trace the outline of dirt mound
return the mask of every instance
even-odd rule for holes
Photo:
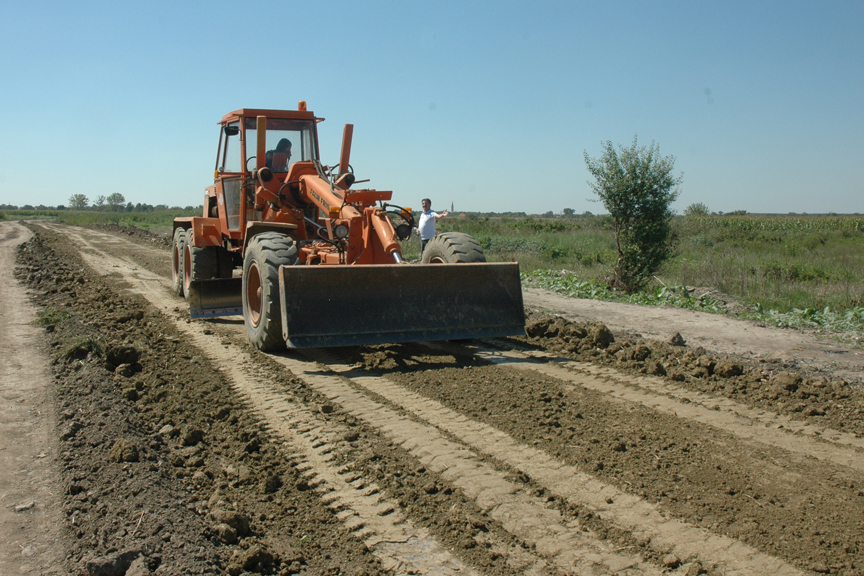
[[[110,224],[98,224],[90,226],[94,229],[107,231],[106,232],[123,234],[140,242],[162,246],[171,246],[172,242],[172,238],[166,234],[157,234],[145,229],[139,228],[135,226],[123,226],[116,224],[108,223]]]
[[[575,360],[588,361],[635,373],[664,377],[692,390],[726,396],[749,406],[767,409],[838,430],[864,435],[864,418],[860,407],[864,401],[864,390],[843,380],[829,379],[822,375],[794,371],[781,364],[766,362],[756,363],[749,359],[712,355],[700,347],[692,348],[678,339],[679,346],[670,342],[625,337],[615,341],[611,333],[602,323],[579,324],[556,316],[537,314],[531,316],[526,324],[527,342]]]

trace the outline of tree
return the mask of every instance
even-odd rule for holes
[[[124,196],[119,193],[112,193],[105,199],[110,209],[117,211],[122,210],[123,207],[126,201]]]
[[[574,209],[570,208],[565,208],[564,207],[563,212],[564,217],[570,218],[574,217],[575,211]]]
[[[106,197],[103,195],[98,195],[93,203],[93,207],[97,208],[101,210],[104,206],[106,201]]]
[[[706,216],[710,214],[708,206],[701,202],[699,203],[693,203],[686,207],[684,211],[685,216]]]
[[[75,209],[84,209],[89,205],[89,201],[86,195],[82,194],[75,194],[70,197],[68,202],[70,208]]]
[[[659,146],[653,142],[647,147],[638,147],[636,136],[628,149],[619,145],[617,152],[610,140],[603,143],[603,153],[599,159],[593,159],[584,151],[587,168],[596,181],[588,183],[600,199],[612,219],[618,255],[611,284],[630,293],[640,290],[671,254],[671,219],[673,215],[670,205],[679,195],[677,188],[684,176],[673,177],[674,156],[661,157],[659,153]]]

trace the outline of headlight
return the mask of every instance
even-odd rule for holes
[[[333,231],[335,236],[340,239],[343,239],[348,236],[349,230],[348,226],[344,224],[339,224],[334,227]]]

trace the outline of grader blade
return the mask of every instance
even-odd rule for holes
[[[281,266],[279,276],[283,335],[288,346],[296,348],[359,345],[420,341],[483,338],[524,334],[524,311],[518,263],[472,263],[468,264],[319,266]]]
[[[191,318],[205,318],[236,315],[242,315],[242,278],[230,278],[227,279],[195,280],[190,283],[188,300],[190,305],[190,312]]]

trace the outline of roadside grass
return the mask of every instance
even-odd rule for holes
[[[82,360],[92,353],[98,356],[102,356],[103,352],[101,344],[93,336],[80,336],[68,342],[62,347],[57,356],[65,361],[76,359]]]
[[[54,308],[49,306],[42,310],[39,314],[36,323],[41,326],[56,325],[54,326],[60,325],[71,316],[67,311],[59,311]]]
[[[0,211],[0,219],[6,218],[11,220],[28,219],[52,219],[79,226],[112,224],[122,226],[131,226],[146,230],[162,235],[170,235],[173,227],[173,218],[180,216],[201,216],[202,208],[198,207],[193,209],[180,209],[156,210],[144,212],[81,210],[6,210]]]

